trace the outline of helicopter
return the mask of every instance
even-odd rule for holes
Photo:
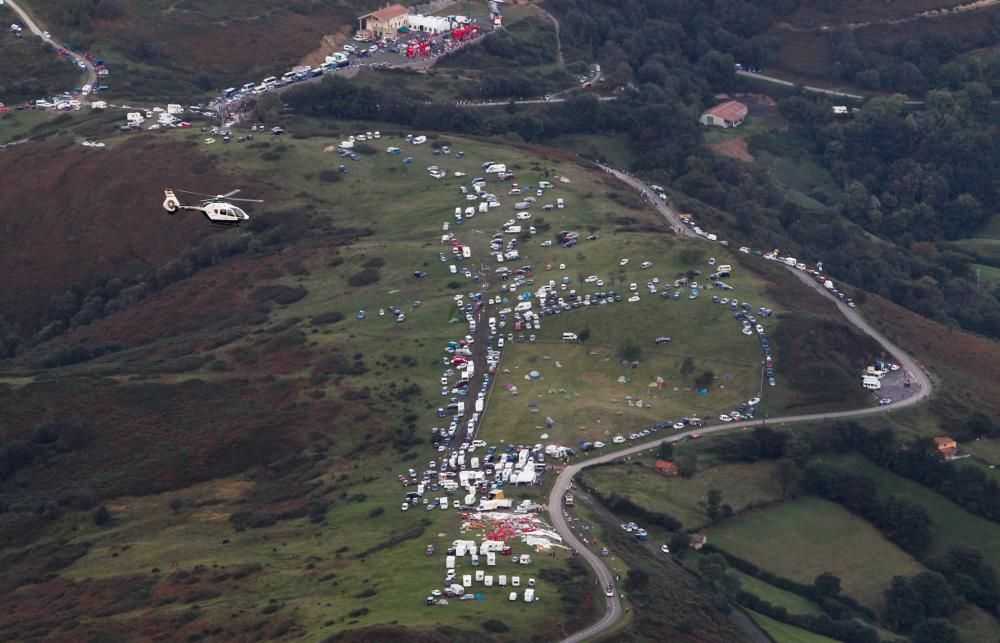
[[[175,194],[175,190],[164,189],[165,199],[162,206],[171,216],[180,210],[194,210],[202,212],[212,224],[227,226],[239,226],[242,221],[249,220],[249,216],[240,208],[234,205],[229,201],[255,202],[259,203],[264,201],[256,199],[235,199],[231,197],[241,191],[236,189],[224,194],[215,196],[182,190],[176,190],[176,192],[206,197],[199,205],[182,205]]]

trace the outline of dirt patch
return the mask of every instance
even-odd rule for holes
[[[755,160],[753,156],[749,153],[746,140],[742,138],[736,138],[708,145],[707,147],[715,152],[733,159],[746,162],[751,162]]]
[[[351,39],[351,27],[345,26],[333,34],[329,34],[322,37],[318,48],[304,56],[298,63],[304,65],[316,66],[325,62],[326,56],[335,51],[340,51],[343,45]]]

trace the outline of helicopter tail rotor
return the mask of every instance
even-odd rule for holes
[[[174,194],[173,190],[168,189],[164,190],[165,199],[162,205],[167,212],[172,215],[179,211],[181,205],[179,200]]]

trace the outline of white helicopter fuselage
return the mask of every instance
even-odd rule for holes
[[[170,215],[182,210],[192,210],[202,212],[212,223],[222,225],[238,225],[243,221],[249,220],[249,216],[240,208],[224,200],[208,200],[199,205],[182,205],[172,190],[165,190],[165,199],[163,203],[164,208]]]

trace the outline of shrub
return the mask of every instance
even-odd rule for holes
[[[504,622],[497,619],[490,619],[483,622],[482,627],[487,631],[493,633],[504,633],[509,631],[511,629]]]
[[[349,285],[353,287],[360,287],[372,284],[377,282],[381,279],[379,273],[376,269],[366,268],[351,276],[348,280]]]
[[[319,178],[321,181],[333,183],[339,182],[341,178],[340,172],[330,169],[323,169],[319,174]]]
[[[96,525],[103,526],[111,522],[112,518],[110,513],[106,506],[101,505],[94,514],[93,518]]]
[[[259,287],[253,291],[252,297],[258,301],[272,301],[281,305],[288,305],[296,302],[304,298],[309,293],[305,288],[299,287],[294,288],[280,284]]]
[[[336,323],[344,319],[344,315],[337,311],[332,311],[334,312],[324,313],[311,318],[312,323],[320,325]]]

